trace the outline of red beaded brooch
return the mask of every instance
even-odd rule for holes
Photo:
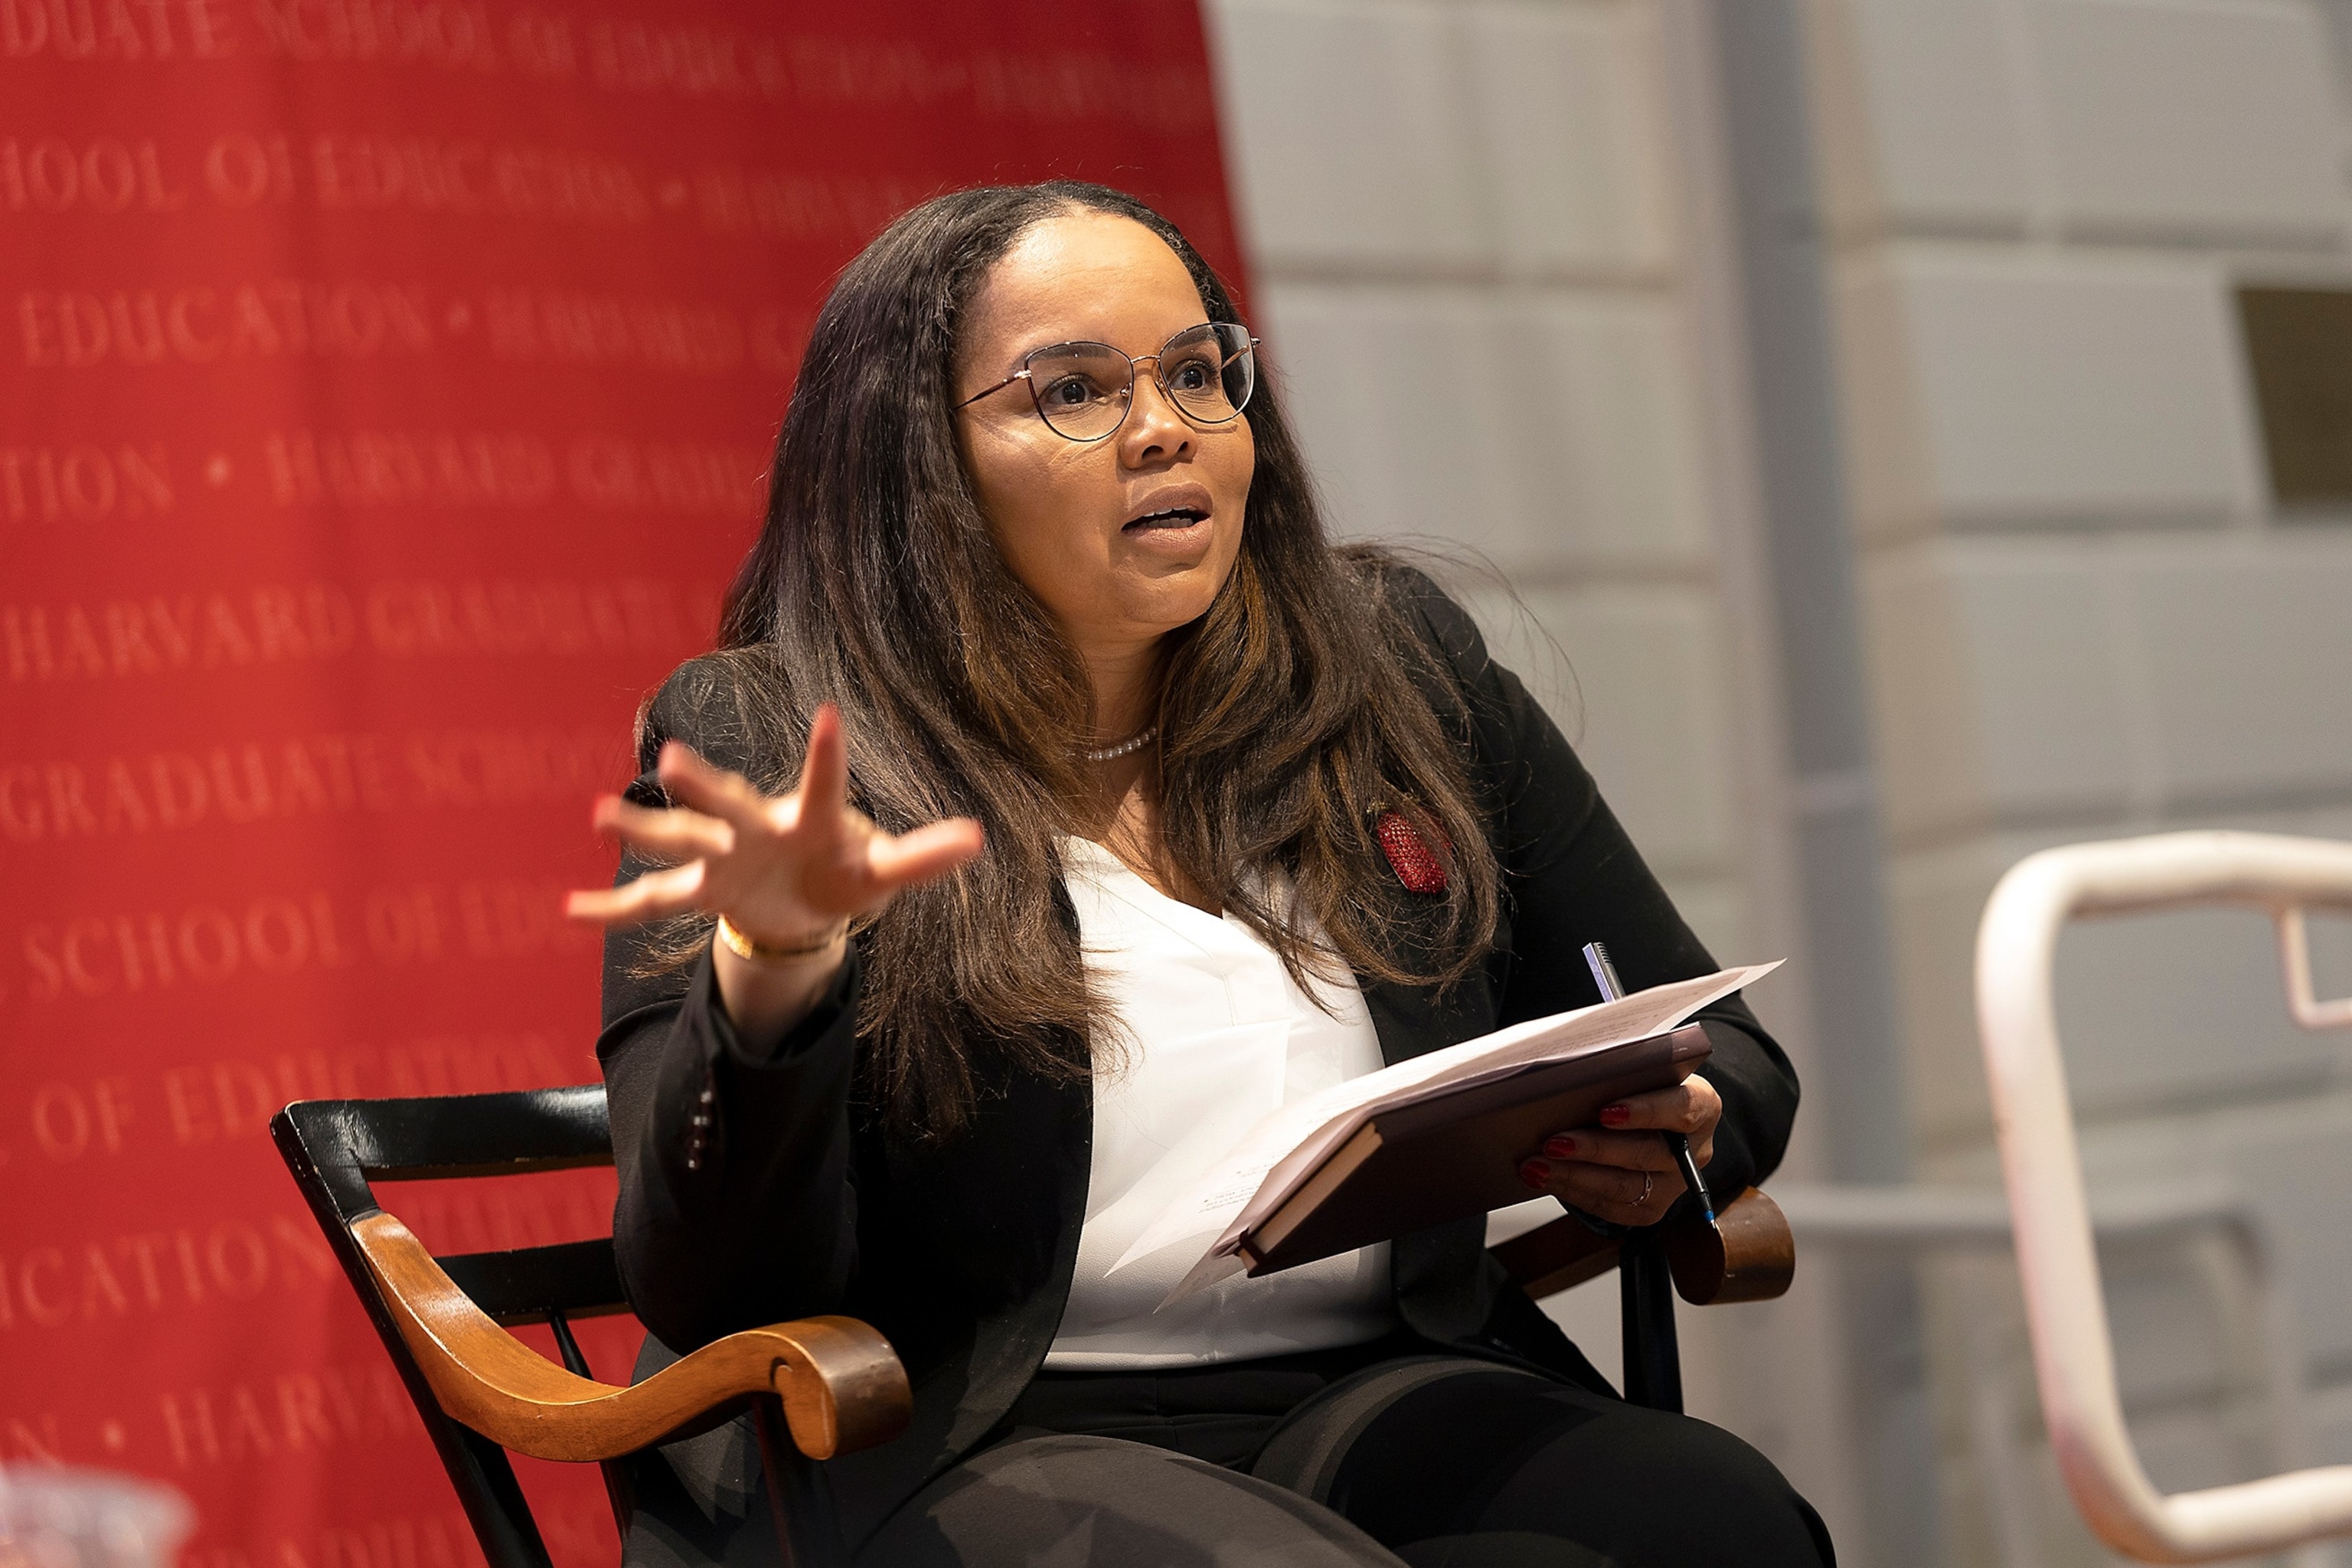
[[[1392,810],[1383,812],[1375,821],[1375,833],[1384,853],[1403,886],[1410,891],[1423,894],[1443,892],[1447,886],[1447,875],[1444,864],[1402,813]]]

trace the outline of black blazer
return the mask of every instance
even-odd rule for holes
[[[634,1306],[656,1340],[640,1373],[730,1331],[816,1313],[845,1312],[870,1321],[893,1341],[914,1382],[915,1418],[905,1437],[825,1465],[853,1542],[991,1431],[1035,1373],[1055,1333],[1070,1287],[1090,1173],[1091,1089],[1009,1071],[990,1086],[968,1131],[942,1144],[917,1147],[888,1138],[852,1104],[857,953],[815,1011],[770,1058],[746,1053],[717,1001],[708,952],[688,971],[645,978],[641,933],[620,932],[607,943],[601,1059],[608,1087],[620,1189],[614,1225],[621,1274]],[[1471,618],[1419,574],[1404,574],[1395,588],[1411,621],[1452,670],[1454,689],[1426,694],[1465,724],[1471,771],[1505,874],[1505,912],[1488,961],[1441,1003],[1427,990],[1368,983],[1365,994],[1387,1062],[1395,1063],[1507,1025],[1597,1001],[1580,945],[1604,940],[1629,989],[1706,973],[1718,966],[1673,909],[1561,734],[1514,675],[1491,660]],[[1428,1340],[1466,1353],[1526,1359],[1581,1383],[1598,1383],[1587,1362],[1485,1253],[1482,1219],[1473,1218],[1396,1238],[1391,1249],[1396,1309],[1405,1325]],[[1788,1059],[1737,996],[1701,1013],[1714,1052],[1704,1070],[1725,1103],[1708,1175],[1717,1191],[1732,1194],[1772,1170],[1784,1151],[1799,1094]],[[726,661],[692,660],[672,676],[648,709],[635,796],[661,804],[650,769],[663,740],[680,739],[719,765],[757,774],[762,761]],[[691,1118],[707,1090],[714,1116],[697,1170],[687,1166]],[[623,881],[645,868],[629,857]]]

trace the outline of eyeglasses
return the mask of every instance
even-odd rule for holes
[[[1041,417],[1058,434],[1075,442],[1097,442],[1120,429],[1131,407],[1138,367],[1149,361],[1163,395],[1185,419],[1197,425],[1218,426],[1238,417],[1254,390],[1255,339],[1241,324],[1212,322],[1178,332],[1156,353],[1132,357],[1110,344],[1087,341],[1055,343],[1024,354],[1022,370],[957,405],[961,409],[1019,381],[1026,381]]]

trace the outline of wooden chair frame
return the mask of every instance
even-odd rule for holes
[[[1747,1188],[1723,1207],[1713,1227],[1697,1214],[1677,1210],[1662,1226],[1609,1238],[1569,1215],[1492,1248],[1514,1280],[1538,1301],[1615,1269],[1619,1272],[1624,1396],[1632,1403],[1680,1413],[1683,1405],[1673,1294],[1697,1307],[1768,1300],[1784,1295],[1794,1275],[1795,1255],[1792,1231],[1779,1207],[1761,1189]]]
[[[752,1410],[787,1568],[839,1562],[845,1553],[811,1463],[889,1440],[904,1429],[912,1407],[905,1372],[884,1336],[854,1318],[822,1316],[730,1334],[632,1387],[594,1383],[568,1326],[577,1317],[628,1311],[610,1238],[437,1258],[375,1199],[371,1181],[522,1174],[613,1163],[604,1088],[600,1084],[505,1093],[401,1100],[294,1102],[272,1119],[272,1136],[401,1374],[492,1568],[551,1568],[548,1553],[507,1455],[601,1464],[616,1525],[625,1535],[650,1448],[712,1428]],[[1769,1299],[1788,1288],[1794,1247],[1778,1207],[1752,1188],[1726,1206],[1717,1228],[1691,1219],[1610,1239],[1569,1215],[1495,1248],[1496,1257],[1538,1299],[1619,1268],[1628,1399],[1657,1408],[1681,1410],[1679,1362],[1669,1283],[1693,1304]],[[551,1326],[563,1365],[555,1366],[506,1331],[537,1321]]]
[[[508,1175],[612,1163],[604,1089],[591,1085],[496,1094],[404,1100],[295,1102],[272,1120],[272,1135],[400,1373],[493,1568],[551,1568],[548,1553],[506,1454],[601,1464],[617,1526],[625,1533],[638,1489],[637,1455],[754,1411],[786,1563],[826,1563],[839,1556],[828,1512],[804,1463],[887,1441],[904,1429],[912,1408],[906,1373],[884,1336],[853,1318],[819,1317],[746,1331],[709,1343],[635,1386],[596,1384],[568,1327],[570,1319],[628,1310],[610,1238],[436,1258],[374,1198],[371,1180]],[[534,1321],[550,1324],[564,1365],[556,1367],[506,1331]]]

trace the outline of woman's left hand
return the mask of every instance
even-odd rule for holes
[[[1676,1087],[1628,1097],[1601,1110],[1601,1127],[1564,1131],[1548,1140],[1541,1153],[1524,1162],[1520,1173],[1528,1185],[1585,1213],[1617,1224],[1637,1226],[1656,1223],[1685,1189],[1679,1164],[1660,1131],[1684,1132],[1702,1173],[1711,1161],[1714,1133],[1722,1114],[1721,1098],[1705,1078],[1694,1075]]]

